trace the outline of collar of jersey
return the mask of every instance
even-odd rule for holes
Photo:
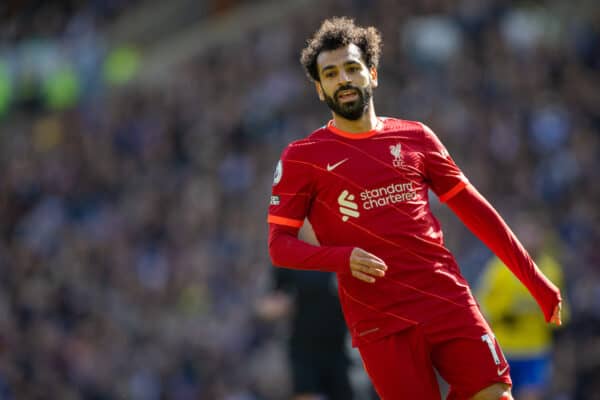
[[[327,129],[333,133],[346,138],[353,139],[361,139],[368,138],[380,132],[383,128],[383,123],[381,119],[379,119],[374,129],[364,132],[353,133],[342,130],[333,125],[334,121],[332,118],[327,124]]]

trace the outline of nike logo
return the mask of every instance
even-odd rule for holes
[[[327,168],[328,173],[329,172],[333,170],[348,160],[350,158],[346,158],[346,159],[340,161],[332,165],[331,166],[328,162],[326,169]]]
[[[503,369],[498,369],[497,371],[497,375],[500,376],[506,372],[508,370],[509,366],[510,365],[506,365]]]

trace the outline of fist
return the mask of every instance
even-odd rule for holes
[[[561,302],[559,302],[555,308],[552,316],[550,322],[558,326],[561,326],[562,324],[561,314],[562,306]]]
[[[376,279],[384,276],[387,269],[387,266],[383,260],[376,256],[359,248],[354,248],[350,257],[350,267],[351,273],[355,278],[368,283],[374,283]]]

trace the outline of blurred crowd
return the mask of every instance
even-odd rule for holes
[[[59,110],[75,106],[77,102],[103,89],[104,75],[108,75],[108,61],[112,50],[107,44],[102,31],[120,16],[127,9],[141,0],[122,0],[82,2],[75,0],[62,0],[49,2],[41,0],[21,1],[6,0],[0,6],[0,117],[6,116],[15,108],[36,112],[44,110]]]
[[[178,67],[166,80],[147,87],[130,85],[85,97],[72,106],[56,111],[17,104],[0,121],[0,399],[275,400],[287,398],[289,383],[279,348],[285,327],[265,323],[256,317],[254,305],[269,285],[266,213],[274,166],[284,145],[323,125],[331,117],[303,73],[297,57],[307,38],[325,17],[344,14],[381,29],[385,43],[375,99],[377,114],[424,121],[436,131],[466,175],[511,224],[525,212],[538,218],[550,235],[564,272],[570,322],[556,334],[552,383],[545,398],[556,400],[600,399],[600,217],[600,7],[593,1],[512,2],[501,0],[442,0],[410,1],[322,0],[315,6],[253,31],[239,41],[210,50]],[[490,253],[437,202],[434,207],[445,228],[446,240],[473,285]],[[21,44],[16,36],[8,46]]]

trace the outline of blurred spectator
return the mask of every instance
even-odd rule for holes
[[[346,340],[346,329],[335,288],[335,278],[332,274],[309,271],[290,271],[282,269],[274,269],[274,291],[262,300],[259,313],[268,319],[276,319],[291,316],[290,334],[286,347],[292,378],[293,400],[316,400],[324,398],[331,400],[354,399],[349,375],[350,361]]]

